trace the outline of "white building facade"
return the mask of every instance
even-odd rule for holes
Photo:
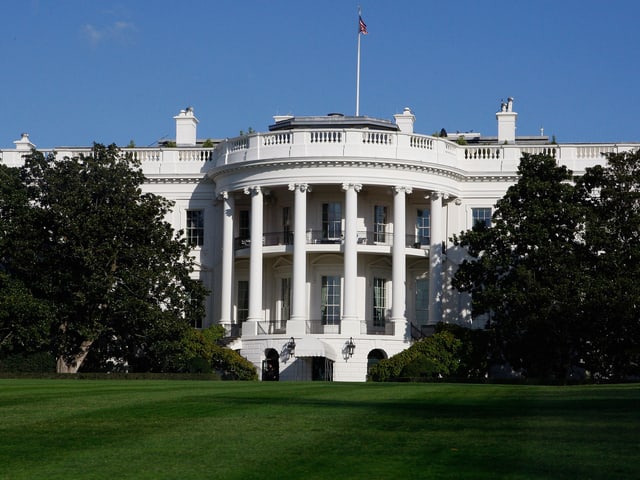
[[[197,120],[191,108],[177,114],[175,147],[123,148],[141,160],[147,182],[144,188],[176,202],[170,220],[176,229],[183,229],[200,267],[195,274],[211,292],[207,302],[207,315],[197,327],[223,324],[231,346],[256,365],[262,379],[364,381],[370,366],[409,347],[413,341],[429,333],[439,321],[479,328],[471,318],[467,297],[451,289],[450,282],[462,255],[450,247],[452,235],[471,228],[475,221],[489,222],[494,204],[515,181],[521,154],[550,154],[577,174],[604,160],[602,154],[639,148],[638,144],[551,144],[546,137],[516,137],[516,115],[510,98],[497,112],[498,136],[491,138],[469,133],[435,137],[413,133],[414,116],[408,108],[389,121],[358,116],[278,117],[268,131],[210,143],[207,148],[196,139]],[[19,166],[23,154],[34,146],[25,133],[12,150],[0,150],[0,162]],[[57,148],[57,155],[75,155],[87,148]]]

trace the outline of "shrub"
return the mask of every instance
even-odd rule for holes
[[[56,371],[56,359],[48,352],[35,352],[37,353],[23,354],[18,354],[10,355],[0,360],[0,372],[6,372],[33,373],[50,373]]]
[[[427,371],[429,377],[448,377],[457,371],[460,361],[457,353],[461,346],[461,341],[454,336],[452,332],[443,331],[415,342],[411,347],[388,359],[384,359],[370,369],[369,376],[372,381],[391,381],[403,375],[403,370],[410,365],[407,372],[413,372],[423,370]]]

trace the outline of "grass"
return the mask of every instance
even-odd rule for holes
[[[0,479],[9,479],[262,479],[582,479],[617,479],[640,478],[640,385],[548,387],[536,386],[425,384],[358,384],[174,381],[0,380]]]

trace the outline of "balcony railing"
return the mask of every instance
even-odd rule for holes
[[[395,331],[394,327],[394,323],[387,319],[386,318],[384,325],[374,325],[373,321],[362,321],[360,330],[361,334],[372,335],[394,335]]]
[[[268,321],[262,321],[258,322],[257,331],[258,335],[281,334],[286,334],[286,320],[272,320]]]
[[[393,234],[388,232],[364,231],[357,232],[357,243],[361,245],[368,245],[393,246]],[[263,246],[293,245],[294,241],[294,232],[268,232],[263,235],[262,242]],[[311,229],[306,232],[306,244],[341,244],[343,241],[343,237],[332,237],[322,230],[315,230]],[[429,247],[430,238],[413,234],[409,234],[405,236],[405,247],[410,248],[421,249]],[[234,240],[234,250],[250,248],[251,242],[251,238],[236,237]]]
[[[335,230],[332,232],[328,232],[324,230],[315,230],[311,229],[306,232],[306,243],[311,244],[338,244],[342,243],[343,238],[342,234],[340,230]]]
[[[406,247],[420,249],[429,247],[430,243],[430,238],[421,235],[417,235],[413,234],[414,235],[406,235]]]
[[[326,321],[314,319],[306,320],[305,331],[306,334],[339,334],[341,329],[340,322],[333,324],[327,324]]]

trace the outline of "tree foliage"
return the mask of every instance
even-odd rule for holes
[[[473,316],[485,316],[492,338],[492,350],[495,362],[507,362],[528,376],[566,379],[576,367],[585,368],[592,374],[613,377],[637,371],[639,316],[640,245],[638,241],[640,230],[640,173],[638,152],[608,156],[609,166],[589,168],[584,176],[575,182],[571,171],[557,164],[554,158],[542,155],[524,155],[518,171],[519,179],[497,203],[490,227],[478,225],[454,238],[454,243],[467,249],[468,257],[460,266],[451,284],[458,290],[471,293]]]
[[[165,218],[173,205],[162,197],[141,191],[144,178],[138,162],[128,155],[122,155],[115,145],[107,146],[96,144],[89,155],[60,159],[34,151],[25,158],[24,166],[18,169],[3,168],[0,172],[10,182],[3,185],[0,197],[0,256],[3,272],[25,302],[33,301],[41,308],[40,322],[51,322],[46,335],[50,350],[58,357],[59,371],[76,371],[92,348],[102,355],[100,362],[113,358],[154,371],[172,369],[182,349],[181,339],[189,329],[191,320],[203,314],[204,289],[198,281],[192,279],[193,261],[180,232],[175,232]],[[4,320],[1,327],[16,330]]]
[[[589,168],[576,185],[589,212],[585,240],[589,247],[590,276],[585,297],[586,333],[583,340],[584,359],[588,368],[607,378],[622,378],[640,374],[640,151],[607,155],[607,165]]]

